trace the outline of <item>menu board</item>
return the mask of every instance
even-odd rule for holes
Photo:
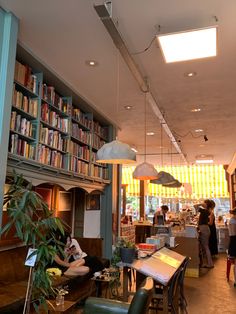
[[[182,254],[181,257],[178,255],[181,255],[177,253],[167,249],[168,248],[163,248],[152,255],[152,257],[160,260],[175,268],[177,268],[181,265],[182,261]]]
[[[134,261],[131,267],[135,269],[139,272],[145,275],[150,276],[155,280],[164,285],[167,285],[170,280],[176,271],[180,266],[183,262],[186,257],[166,248],[162,248],[151,256],[151,257]]]

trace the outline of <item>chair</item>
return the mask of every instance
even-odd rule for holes
[[[178,313],[178,308],[177,310],[175,304],[178,304],[178,298],[177,300],[178,290],[178,285],[180,274],[181,269],[178,269],[174,274],[172,278],[168,287],[168,296],[167,300],[168,304],[168,310],[172,313]],[[163,286],[157,285],[155,289],[155,292],[152,301],[152,305],[148,308],[156,310],[156,314],[157,312],[163,310],[164,295],[163,291]]]
[[[183,263],[180,271],[179,282],[179,304],[182,310],[183,311],[187,314],[187,301],[184,294],[184,281],[186,269],[188,264],[191,259],[190,257],[186,257]]]
[[[181,266],[176,272],[172,278],[170,284],[168,288],[168,308],[171,313],[178,313],[178,309],[176,309],[176,306],[180,306],[181,310],[187,313],[187,302],[184,293],[184,279],[187,266],[191,258],[187,257],[186,257],[183,262]],[[159,311],[157,310],[162,310],[163,304],[163,287],[159,286],[157,286],[152,302],[154,304],[149,308],[156,310],[157,313]]]
[[[149,306],[153,293],[153,289],[154,285],[153,280],[150,276],[145,279],[143,286],[138,289],[130,303],[107,299],[101,298],[90,297],[86,300],[84,308],[84,314],[124,314],[144,314],[148,312]]]

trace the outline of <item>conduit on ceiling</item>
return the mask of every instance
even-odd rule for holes
[[[99,5],[94,5],[94,8],[102,22],[107,30],[113,41],[115,45],[120,52],[123,58],[134,77],[138,83],[141,91],[147,93],[147,101],[155,114],[159,119],[168,137],[169,137],[175,148],[183,160],[183,161],[187,163],[186,158],[182,150],[175,137],[172,133],[164,118],[163,114],[161,112],[155,99],[150,91],[149,87],[146,81],[134,60],[120,34],[116,26],[113,21],[111,16],[107,8],[106,4]]]

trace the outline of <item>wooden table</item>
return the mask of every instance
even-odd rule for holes
[[[150,276],[154,279],[156,283],[163,286],[163,313],[168,314],[168,285],[176,271],[179,269],[185,258],[186,257],[177,253],[166,248],[162,248],[150,257],[143,259],[136,260],[131,264],[119,263],[118,266],[123,266],[123,301],[127,302],[130,294],[128,290],[128,272],[131,267],[137,271],[136,282],[136,290],[138,289],[143,280],[146,276]]]
[[[55,300],[48,300],[47,303],[48,303],[48,307],[49,313],[58,314],[62,313],[69,314],[73,313],[73,308],[75,307],[76,303],[77,302],[69,301],[65,300],[63,305],[58,305],[57,307]]]

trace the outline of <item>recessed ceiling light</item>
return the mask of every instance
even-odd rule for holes
[[[195,72],[186,72],[184,75],[184,76],[189,77],[193,77],[197,75],[197,73]]]
[[[98,65],[98,62],[94,60],[87,60],[85,61],[86,65],[93,67]]]
[[[208,28],[184,31],[176,33],[160,35],[157,36],[164,58],[167,63],[182,61],[197,59],[216,56],[217,52],[216,50],[217,28],[216,26]]]
[[[134,107],[130,105],[125,105],[124,107],[126,110],[130,110]]]
[[[195,129],[195,131],[196,133],[203,132],[203,129]]]
[[[147,132],[146,135],[148,136],[152,136],[156,133],[152,132]]]
[[[201,108],[195,108],[190,110],[192,111],[190,112],[200,112],[201,110]]]

